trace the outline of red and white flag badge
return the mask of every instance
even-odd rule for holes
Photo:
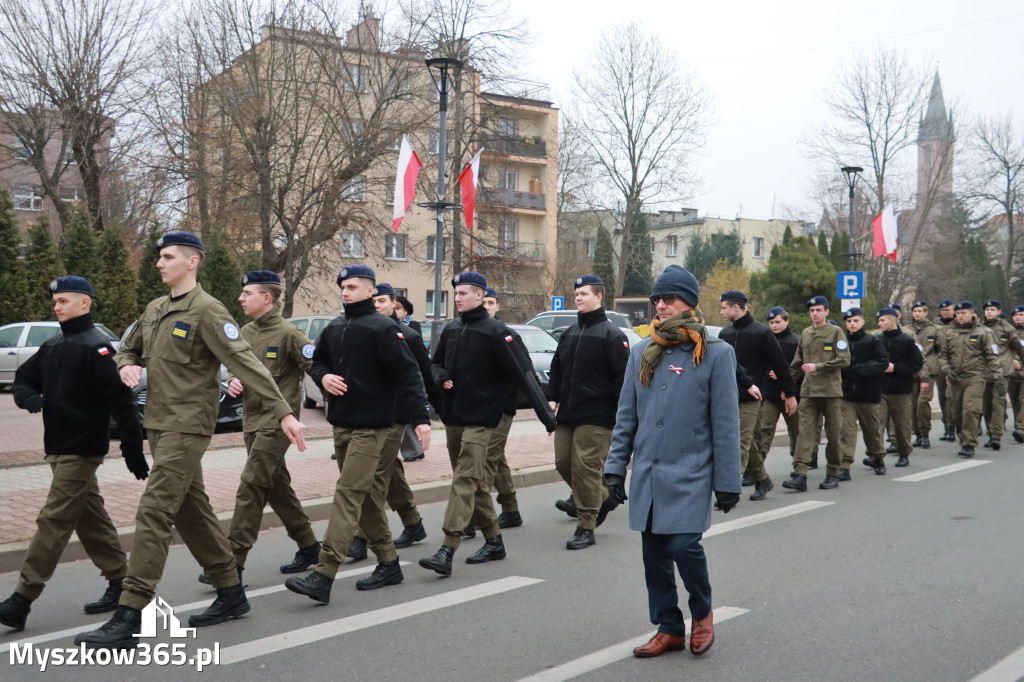
[[[622,342],[624,347],[629,348],[629,344],[627,340],[625,340]]]
[[[401,332],[397,332],[397,334],[398,338],[403,339],[405,338],[403,334]]]
[[[682,367],[670,364],[668,367],[669,370],[676,373],[677,375],[681,375],[684,371]]]
[[[110,354],[110,349],[109,349],[105,347],[101,347],[99,348],[98,349],[98,353],[102,356],[106,356]]]
[[[510,334],[505,337],[505,341],[510,344],[513,340],[513,336]]]

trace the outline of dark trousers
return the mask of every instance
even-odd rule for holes
[[[689,597],[687,602],[693,621],[705,619],[711,611],[711,589],[705,553],[700,543],[701,533],[657,534],[651,532],[651,515],[649,514],[647,528],[642,534],[642,550],[649,601],[650,621],[658,626],[658,631],[673,636],[684,637],[686,633],[683,615],[679,607],[675,573],[677,567]]]

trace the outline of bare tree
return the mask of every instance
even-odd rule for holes
[[[597,163],[583,137],[583,132],[570,120],[562,119],[558,153],[558,194],[557,199],[558,251],[556,261],[556,280],[555,291],[564,296],[573,296],[575,277],[592,270],[597,241],[597,232],[602,222],[610,222],[611,212],[595,210],[601,207],[595,194],[597,187],[596,169]],[[615,226],[610,224],[605,226],[610,235]]]
[[[638,23],[615,27],[603,35],[595,53],[587,60],[588,68],[573,73],[574,89],[570,117],[583,132],[588,145],[603,171],[602,183],[606,188],[605,201],[621,204],[623,210],[622,233],[616,292],[621,293],[626,271],[638,246],[633,238],[645,203],[684,199],[699,181],[692,169],[692,156],[703,143],[711,99],[692,71],[679,62],[672,50],[657,37],[644,31]]]

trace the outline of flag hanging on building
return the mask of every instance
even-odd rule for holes
[[[458,179],[461,190],[461,197],[465,222],[468,229],[472,229],[474,225],[475,208],[477,192],[480,158],[483,148],[481,148],[473,158],[467,167],[463,170]]]
[[[413,200],[415,189],[415,184],[422,164],[408,139],[407,135],[403,134],[401,142],[394,194],[394,211],[393,230],[397,232],[401,222]]]
[[[898,231],[897,218],[893,212],[891,206],[886,206],[873,220],[873,257],[887,257],[895,263],[897,259]]]

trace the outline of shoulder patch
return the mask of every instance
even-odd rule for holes
[[[923,346],[919,343],[917,343],[915,344],[919,351],[923,352],[924,350]]]
[[[398,338],[403,339],[404,341],[405,337],[404,334],[400,331],[398,332],[396,332]]]
[[[999,347],[998,344],[994,343],[991,346],[991,347],[993,354],[998,355],[999,351]]]
[[[839,340],[836,345],[836,347],[840,350],[845,350],[847,347],[847,342],[843,340]]]
[[[111,350],[108,348],[104,346],[97,348],[97,350],[98,354],[102,356],[107,356],[111,354]]]
[[[628,340],[623,340],[622,342],[624,347],[629,348],[629,345]],[[1022,340],[1022,345],[1024,345],[1024,340]]]
[[[514,341],[513,337],[511,334],[504,336],[504,340],[508,343],[510,343]]]
[[[223,330],[226,337],[231,340],[236,340],[239,336],[239,331],[237,327],[232,323],[224,323]]]
[[[311,344],[305,344],[302,349],[302,354],[305,358],[310,359],[313,357],[314,351],[314,346]]]

